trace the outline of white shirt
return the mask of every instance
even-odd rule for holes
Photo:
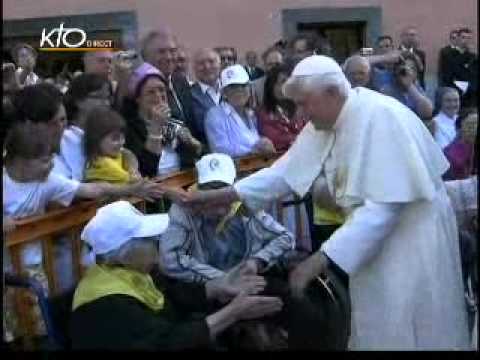
[[[216,105],[220,105],[221,94],[220,90],[219,81],[217,81],[217,91],[215,88],[200,81],[198,81],[198,82],[203,93],[208,95],[213,100]]]
[[[15,219],[19,219],[35,215],[44,214],[47,206],[50,202],[57,202],[64,206],[69,206],[74,198],[79,187],[80,183],[52,173],[48,176],[47,180],[43,182],[33,182],[23,183],[15,181],[9,176],[5,168],[3,170],[3,214]],[[22,260],[25,265],[34,265],[41,264],[42,258],[41,243],[32,243],[24,246],[22,254]]]
[[[180,159],[179,155],[175,150],[168,146],[163,148],[158,167],[158,171],[157,175],[161,176],[170,174],[171,173],[180,170]]]
[[[260,139],[257,129],[257,119],[252,111],[247,110],[247,117],[246,121],[242,118],[232,106],[226,102],[222,102],[219,106],[215,106],[209,110],[206,116],[204,126],[209,145],[212,152],[217,152],[226,154],[232,157],[239,157],[251,154],[255,149],[256,145]]]
[[[434,130],[434,137],[437,143],[441,146],[442,150],[455,140],[457,134],[456,125],[456,121],[459,115],[456,115],[452,118],[447,115],[441,111],[436,115],[433,119],[435,125]]]
[[[63,132],[60,148],[60,153],[55,156],[53,172],[69,179],[73,179],[79,181],[83,181],[84,177],[84,172],[86,161],[83,142],[84,136],[84,132],[81,128],[72,125]]]

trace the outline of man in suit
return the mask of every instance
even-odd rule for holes
[[[221,62],[220,57],[214,49],[208,48],[199,49],[194,55],[193,60],[193,66],[194,72],[197,82],[191,87],[192,105],[194,124],[194,136],[205,145],[207,143],[203,126],[205,117],[209,109],[219,104],[221,96],[220,89],[220,83],[219,78],[220,74]]]
[[[174,73],[176,66],[178,45],[175,37],[169,28],[163,28],[162,29],[148,33],[143,40],[141,48],[141,54],[144,60],[157,68],[163,75],[168,85],[167,93],[169,106],[171,110],[172,117],[181,121],[193,132],[193,124],[192,101],[189,84],[186,78],[180,74]]]
[[[438,78],[439,86],[453,86],[453,82],[452,78],[453,74],[453,66],[456,58],[460,53],[458,45],[459,38],[458,33],[458,29],[455,29],[450,32],[449,39],[449,44],[441,49],[439,54],[438,65]]]
[[[462,93],[461,101],[462,107],[476,106],[478,90],[478,56],[474,53],[472,41],[473,33],[471,29],[465,27],[458,30],[458,44],[459,54],[454,59],[452,69],[453,67],[453,73],[451,77],[451,80],[456,87],[459,88],[455,83],[455,81],[467,82],[468,86],[464,92],[461,88],[461,95]]]
[[[253,51],[248,51],[246,54],[246,63],[245,68],[246,70],[249,75],[251,81],[253,81],[264,76],[265,73],[264,70],[257,66],[257,54]]]
[[[282,52],[276,46],[272,46],[265,51],[262,56],[264,67],[266,73],[261,77],[251,82],[253,103],[254,107],[261,106],[263,102],[264,85],[266,79],[266,75],[271,69],[284,63],[284,57]]]
[[[399,50],[403,51],[407,51],[412,53],[416,55],[419,59],[422,65],[422,69],[419,69],[418,76],[421,87],[425,90],[425,83],[426,61],[426,55],[424,51],[419,48],[419,41],[418,30],[415,26],[410,26],[405,28],[402,32],[400,36],[400,42]]]

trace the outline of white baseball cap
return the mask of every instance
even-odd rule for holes
[[[328,74],[339,73],[344,74],[339,64],[333,59],[329,57],[321,55],[313,55],[304,59],[297,64],[292,72],[291,76],[300,76],[323,75]]]
[[[167,229],[169,221],[168,214],[145,215],[127,201],[116,201],[98,209],[95,216],[90,220],[83,230],[80,238],[91,246],[95,254],[104,254],[119,248],[131,239],[135,238],[150,237],[160,235]]]
[[[236,176],[236,170],[235,165],[231,157],[225,154],[217,153],[213,153],[204,156],[196,163],[196,167],[198,175],[198,183],[199,185],[211,182],[217,181],[232,185],[234,183]]]
[[[242,65],[238,64],[235,64],[224,69],[221,73],[221,90],[230,85],[237,84],[247,84],[251,81],[248,74]]]

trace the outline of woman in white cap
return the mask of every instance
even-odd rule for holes
[[[250,90],[249,86],[250,78],[244,67],[238,64],[227,67],[221,72],[221,86],[223,101],[217,106],[209,110],[206,116],[204,126],[205,132],[211,152],[222,153],[235,157],[240,157],[256,153],[267,154],[271,154],[275,153],[275,149],[272,143],[269,139],[262,137],[258,134],[257,119],[253,111],[249,108]]]
[[[312,189],[317,203],[345,214],[346,222],[324,242],[319,251],[302,263],[290,275],[290,285],[293,293],[301,297],[305,288],[313,278],[335,264],[348,275],[352,309],[350,348],[366,350],[468,349],[469,339],[455,216],[441,177],[448,168],[448,162],[426,128],[415,114],[394,99],[361,87],[352,89],[338,64],[329,57],[314,55],[303,60],[298,64],[284,87],[285,94],[292,98],[310,120],[288,152],[272,166],[241,180],[228,189],[193,193],[173,192],[169,195],[178,201],[199,207],[234,201],[240,199],[251,208],[259,208],[275,199],[293,192],[302,197]]]
[[[96,256],[96,264],[90,268],[80,282],[75,292],[73,303],[73,311],[70,323],[72,345],[73,349],[144,350],[173,350],[211,347],[218,335],[237,321],[260,317],[280,311],[283,303],[279,298],[253,295],[263,290],[265,283],[261,277],[240,278],[235,270],[220,279],[202,285],[172,284],[160,277],[154,282],[149,274],[158,264],[158,236],[164,232],[168,224],[168,214],[144,215],[126,201],[118,201],[102,207],[83,230],[82,239],[90,245]],[[211,315],[188,320],[186,316],[179,317],[177,311],[185,315],[188,311],[207,312],[208,302],[214,300],[230,303]]]

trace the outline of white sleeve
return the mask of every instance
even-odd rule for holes
[[[235,183],[234,187],[240,199],[247,207],[253,211],[258,211],[263,209],[269,205],[274,201],[292,193],[292,191],[282,176],[282,164],[275,164],[268,168],[265,168]]]
[[[73,200],[80,186],[80,182],[73,180],[69,179],[65,177],[55,173],[51,173],[48,178],[47,183],[48,190],[47,195],[47,202],[55,202],[59,203],[64,206],[69,206]]]
[[[342,226],[321,246],[321,250],[334,262],[349,275],[356,273],[364,264],[377,254],[381,247],[383,240],[387,237],[397,224],[402,209],[409,204],[391,203],[375,203],[367,200],[364,205],[356,209]]]

